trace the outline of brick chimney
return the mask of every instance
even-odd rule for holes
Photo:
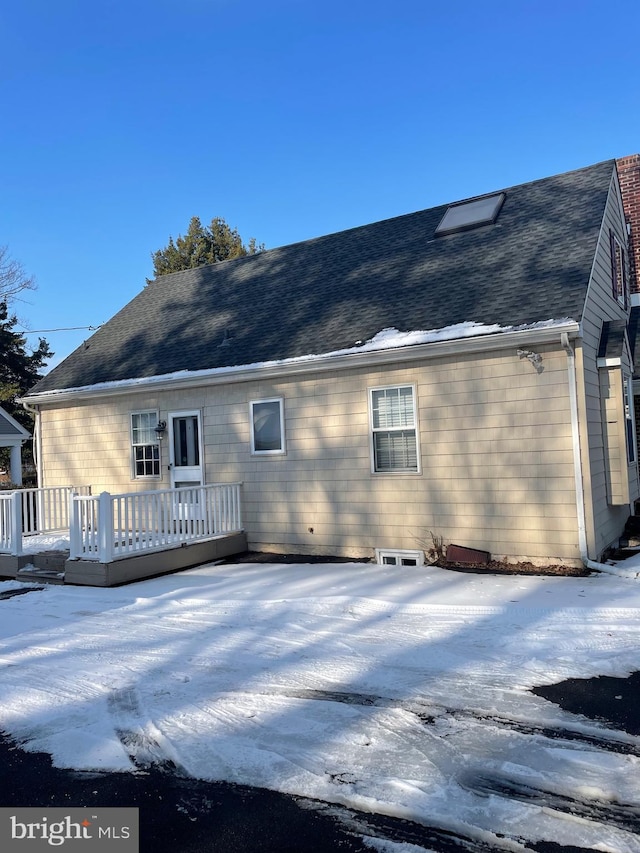
[[[630,289],[631,293],[640,293],[640,153],[621,158],[616,161],[619,180],[621,189],[623,205],[626,220],[630,227],[629,243],[631,280]]]

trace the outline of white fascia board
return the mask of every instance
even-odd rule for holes
[[[571,340],[581,336],[581,326],[577,322],[570,321],[548,326],[459,338],[387,349],[356,351],[343,354],[294,359],[262,365],[245,365],[229,368],[218,368],[182,373],[165,377],[157,376],[45,392],[20,398],[20,403],[39,406],[86,398],[117,396],[125,394],[170,390],[290,377],[302,374],[312,374],[343,369],[366,368],[458,355],[481,353],[525,346],[533,347],[544,344],[559,343],[561,334],[566,332]]]

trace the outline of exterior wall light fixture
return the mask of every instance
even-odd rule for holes
[[[542,356],[538,353],[533,352],[528,350],[518,349],[517,354],[520,359],[527,358],[534,367],[539,374],[544,370],[542,363]]]

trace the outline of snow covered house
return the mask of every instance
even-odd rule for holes
[[[23,401],[37,411],[36,443],[41,487],[70,481],[90,483],[93,493],[153,490],[199,483],[242,483],[243,525],[250,548],[263,551],[369,557],[400,564],[417,560],[433,536],[515,561],[578,563],[597,558],[620,535],[640,493],[632,398],[633,365],[627,330],[631,307],[628,236],[615,160],[590,167],[227,262],[164,276],[145,287],[132,301],[30,391]]]

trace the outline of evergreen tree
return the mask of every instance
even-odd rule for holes
[[[179,235],[175,241],[170,237],[167,246],[151,254],[155,277],[178,271],[196,268],[204,265],[254,254],[264,250],[264,244],[257,244],[255,238],[251,238],[247,245],[244,244],[237,230],[230,227],[223,218],[214,217],[208,227],[203,226],[198,217],[192,217],[186,235]]]
[[[33,428],[33,418],[15,399],[26,393],[41,377],[41,371],[48,359],[53,355],[45,339],[40,338],[38,348],[29,353],[24,335],[14,330],[17,320],[16,315],[9,315],[6,299],[0,302],[0,406],[20,423],[32,432]],[[0,447],[0,467],[8,464],[9,450]],[[28,459],[30,455],[30,448],[26,447],[23,458]]]

